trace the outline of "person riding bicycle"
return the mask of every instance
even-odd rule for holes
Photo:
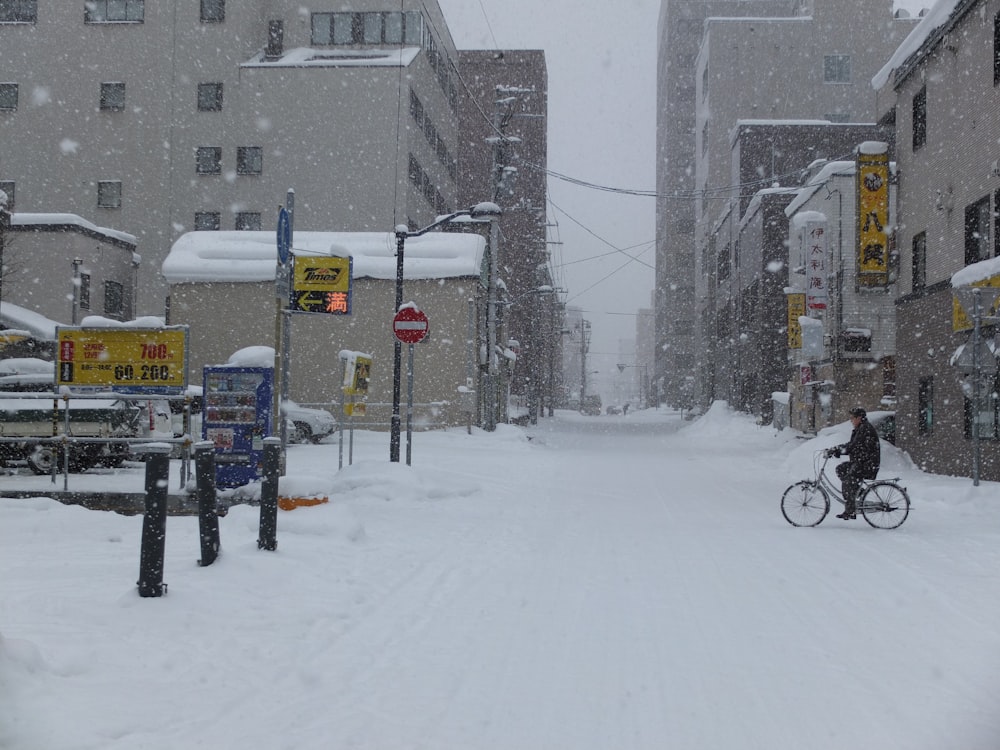
[[[841,480],[845,505],[844,512],[835,516],[844,520],[856,519],[856,499],[861,479],[875,479],[880,467],[880,447],[879,438],[876,430],[867,419],[866,410],[860,407],[855,407],[849,412],[853,430],[848,443],[829,449],[828,456],[839,457],[846,453],[851,460],[840,464],[836,468],[836,473]]]

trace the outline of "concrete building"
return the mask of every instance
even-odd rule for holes
[[[970,304],[956,301],[971,285],[982,286],[986,308],[1000,282],[996,256],[1000,255],[1000,169],[997,165],[1000,129],[1000,0],[955,0],[937,3],[875,78],[880,122],[895,126],[899,174],[899,212],[900,294],[897,304],[897,444],[922,467],[937,473],[972,476],[978,467],[981,478],[1000,481],[999,386],[993,373],[982,378],[978,406],[973,400],[975,389],[969,367],[952,365],[960,346],[969,350],[973,341]],[[987,347],[982,347],[982,365],[995,369],[996,361]],[[988,320],[981,337],[992,340],[996,326]]]
[[[89,315],[124,321],[135,318],[136,284],[140,263],[135,236],[116,230],[100,227],[74,214],[42,214],[17,212],[10,215],[7,227],[0,227],[0,262],[3,268],[0,298],[5,303],[16,305],[67,325],[78,323]]]
[[[911,27],[914,21],[893,18],[891,0],[860,3],[855,0],[776,0],[772,2],[685,2],[666,0],[661,4],[658,94],[658,192],[660,196],[657,215],[657,377],[662,380],[666,401],[680,404],[693,401],[698,364],[696,353],[704,348],[698,339],[696,279],[704,264],[699,255],[731,198],[782,181],[783,174],[765,169],[748,185],[734,184],[730,158],[730,134],[739,119],[823,120],[833,122],[874,122],[873,94],[867,82]]]
[[[396,272],[395,237],[389,233],[295,231],[293,244],[301,257],[349,256],[353,259],[353,286],[350,315],[295,313],[291,315],[290,397],[301,404],[339,404],[341,368],[338,357],[342,350],[365,352],[373,357],[366,420],[377,428],[387,426],[391,413],[394,339],[392,333]],[[200,384],[203,366],[225,364],[235,351],[252,346],[275,346],[275,244],[272,232],[190,232],[179,238],[162,267],[170,286],[175,323],[190,325],[189,377],[191,383]],[[480,342],[473,322],[476,304],[482,305],[480,278],[486,246],[485,238],[476,233],[431,232],[406,241],[404,302],[414,302],[429,318],[429,336],[414,347],[414,420],[417,429],[478,423],[475,401],[462,396],[478,355]]]
[[[871,411],[895,409],[896,403],[896,300],[898,289],[898,256],[892,247],[888,277],[885,284],[866,285],[859,277],[857,175],[856,160],[827,162],[818,168],[785,210],[789,219],[787,364],[790,426],[808,433],[841,421],[850,408],[861,405]],[[896,180],[888,185],[889,226],[896,225]],[[796,320],[799,311],[812,325]],[[812,304],[800,302],[814,298]],[[870,151],[875,144],[865,144]]]
[[[557,294],[537,292],[541,289],[552,289],[553,281],[546,241],[547,174],[547,69],[543,50],[465,51],[457,53],[463,93],[459,97],[458,189],[459,203],[472,205],[485,199],[497,203],[503,211],[498,265],[505,288],[502,315],[511,339],[518,342],[518,355],[511,384],[512,394],[524,403],[532,421],[555,390],[548,362],[559,355],[552,349],[560,344]]]
[[[773,391],[784,391],[787,377],[783,340],[787,320],[783,290],[789,283],[788,245],[790,239],[787,222],[775,214],[767,219],[767,230],[754,234],[747,229],[757,225],[748,211],[760,195],[793,190],[810,174],[810,164],[821,163],[825,154],[852,154],[860,142],[892,137],[891,129],[870,124],[835,124],[824,121],[738,120],[730,133],[731,184],[756,185],[761,174],[782,175],[774,183],[789,186],[748,192],[722,201],[725,211],[718,217],[698,249],[699,272],[695,275],[696,311],[695,339],[699,345],[695,371],[691,376],[692,400],[702,408],[719,398],[767,419]],[[768,247],[755,248],[761,237],[767,237]],[[764,298],[764,287],[769,287],[777,296]]]
[[[95,2],[82,4],[41,0],[5,5],[0,16],[0,52],[4,64],[0,92],[1,189],[14,194],[19,211],[40,212],[58,208],[134,234],[142,254],[137,313],[168,316],[167,286],[159,270],[175,239],[194,229],[270,229],[288,188],[297,192],[296,228],[389,231],[398,224],[420,227],[456,207],[458,78],[455,73],[455,47],[436,1],[401,0],[383,9],[358,2],[343,2],[310,9],[290,0],[185,3]]]

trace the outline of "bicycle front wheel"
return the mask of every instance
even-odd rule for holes
[[[781,499],[781,510],[786,520],[795,527],[813,527],[822,522],[830,510],[830,502],[826,492],[823,488],[814,482],[803,480],[787,488]]]
[[[899,527],[908,517],[910,502],[907,494],[904,488],[890,481],[879,481],[870,485],[861,497],[859,509],[867,522],[874,528],[891,529]]]

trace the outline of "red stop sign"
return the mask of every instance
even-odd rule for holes
[[[410,344],[418,343],[424,339],[430,330],[427,316],[421,311],[412,307],[404,307],[398,311],[393,320],[393,333],[400,342]]]

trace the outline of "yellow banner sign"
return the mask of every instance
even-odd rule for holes
[[[858,153],[856,169],[857,218],[857,279],[860,286],[888,286],[889,237],[888,233],[889,211],[889,169],[888,152],[878,153]]]
[[[975,312],[971,309],[965,309],[957,296],[953,296],[953,332],[973,330],[974,326],[973,316]],[[1000,288],[1000,275],[996,275],[986,279],[971,283],[970,287],[995,288]],[[988,302],[984,296],[981,313],[984,316],[996,316],[1000,307],[1000,300],[993,303],[991,307],[987,309]]]
[[[352,267],[352,258],[294,256],[290,307],[294,311],[338,314],[350,314]]]
[[[187,385],[188,326],[149,329],[135,328],[57,328],[58,362],[55,385],[99,389],[114,389],[123,391],[168,393],[185,389]]]
[[[799,318],[806,315],[806,293],[792,293],[787,295],[787,336],[789,349],[802,349],[802,330]]]

